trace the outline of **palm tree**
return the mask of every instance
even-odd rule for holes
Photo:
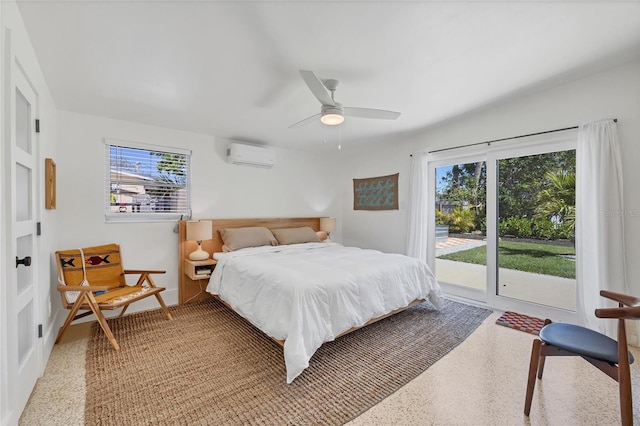
[[[564,224],[571,229],[575,229],[575,189],[576,177],[575,173],[569,173],[562,170],[557,170],[552,172],[550,171],[545,173],[545,179],[549,182],[550,186],[538,193],[537,200],[537,206],[535,212],[535,217],[543,217],[552,220],[556,220],[560,223]]]
[[[474,212],[470,210],[466,210],[458,207],[451,212],[446,216],[446,224],[450,226],[450,231],[456,233],[465,233],[469,232],[474,229]]]

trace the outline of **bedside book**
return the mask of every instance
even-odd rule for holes
[[[184,272],[187,276],[193,280],[196,280],[209,278],[217,262],[217,261],[213,259],[209,259],[198,261],[188,259],[184,259]]]

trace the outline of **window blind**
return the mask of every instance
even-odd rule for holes
[[[105,216],[107,221],[174,220],[182,216],[190,216],[190,151],[130,142],[105,139],[107,176]]]

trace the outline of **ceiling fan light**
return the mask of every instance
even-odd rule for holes
[[[338,125],[344,122],[344,116],[340,114],[333,113],[327,112],[328,113],[324,113],[321,117],[321,122],[326,125]]]

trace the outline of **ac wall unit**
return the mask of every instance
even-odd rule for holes
[[[232,143],[228,145],[227,152],[227,161],[231,164],[265,168],[271,168],[275,165],[276,157],[276,153],[272,148],[236,143]]]

